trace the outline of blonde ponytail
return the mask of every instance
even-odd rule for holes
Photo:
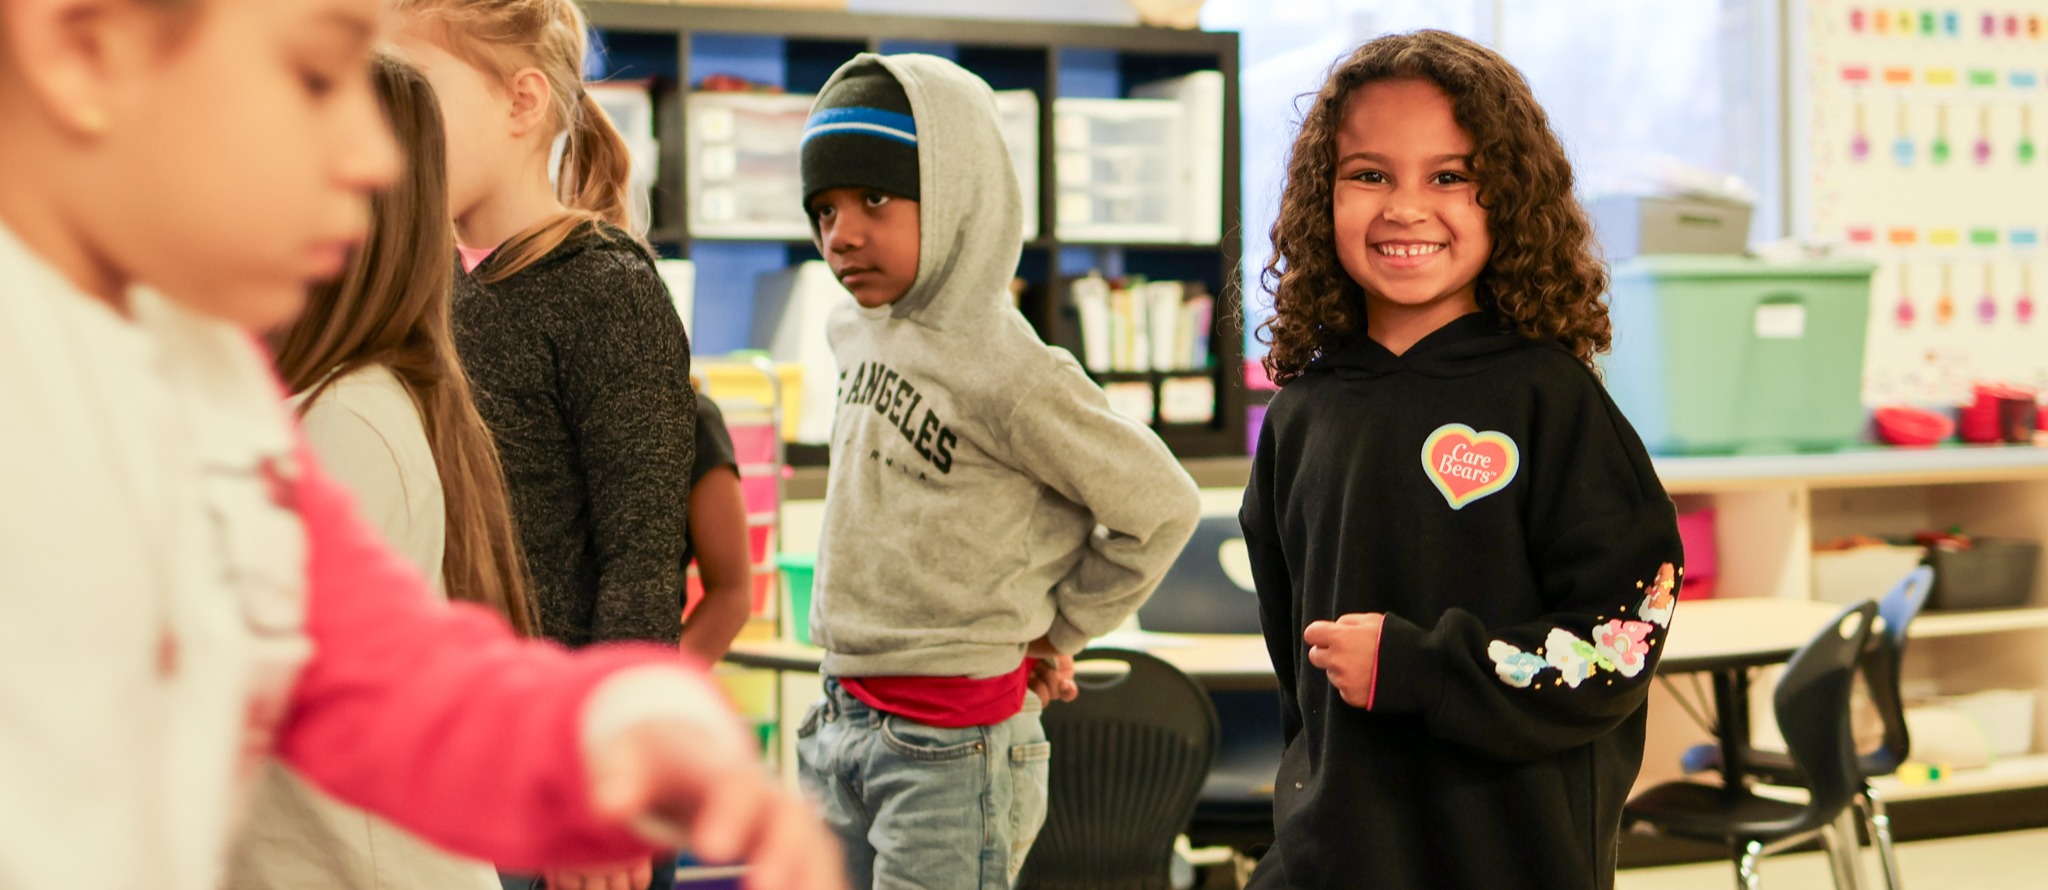
[[[620,229],[630,229],[629,186],[631,159],[627,144],[602,106],[586,92],[579,89],[580,99],[576,105],[557,177],[558,196],[570,209],[585,211]]]
[[[530,266],[588,225],[601,222],[630,232],[629,187],[631,160],[626,143],[605,111],[583,88],[582,67],[588,48],[588,24],[575,0],[395,0],[395,8],[413,24],[426,25],[445,49],[474,67],[509,84],[514,73],[528,66],[540,72],[549,84],[554,132],[567,135],[556,177],[557,194],[567,211],[517,234],[499,249],[482,278],[486,283],[502,280]]]

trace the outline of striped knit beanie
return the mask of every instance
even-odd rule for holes
[[[805,127],[800,149],[803,198],[806,209],[817,194],[827,190],[846,187],[878,190],[915,201],[920,199],[916,125],[906,93],[894,76],[878,62],[862,59],[843,71],[819,96]]]

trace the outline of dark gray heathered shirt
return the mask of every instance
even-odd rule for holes
[[[488,285],[458,271],[452,326],[460,357],[474,387],[477,407],[496,438],[545,636],[570,646],[617,640],[679,641],[685,585],[688,495],[694,458],[695,396],[689,382],[690,351],[685,330],[647,252],[627,235],[608,226],[586,228],[539,261],[504,280]],[[488,274],[496,254],[475,270]]]

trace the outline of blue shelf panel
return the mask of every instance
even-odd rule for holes
[[[712,34],[692,34],[691,39],[691,70],[688,74],[692,88],[707,75],[722,74],[736,76],[753,82],[779,87],[786,87],[788,78],[784,38],[772,36]]]
[[[593,80],[631,80],[657,78],[672,83],[679,80],[676,36],[669,34],[618,31],[614,32],[593,32],[585,67],[586,78]]]
[[[1091,98],[1123,98],[1118,52],[1112,50],[1070,47],[1061,49],[1059,69],[1057,73],[1058,95],[1062,97]]]
[[[942,57],[959,62],[960,50],[958,44],[947,42],[911,40],[885,40],[880,43],[880,51],[885,54],[920,53]]]
[[[852,58],[867,49],[867,43],[855,41],[832,41],[790,40],[786,47],[787,64],[786,77],[782,85],[791,93],[810,94],[816,93],[836,70]]]
[[[778,243],[698,240],[691,245],[691,257],[695,265],[694,320],[690,331],[693,352],[706,355],[721,354],[746,348],[751,335],[756,281],[760,275],[779,271],[790,266],[791,247]]]
[[[1025,89],[1031,90],[1043,97],[1048,83],[1047,72],[1049,57],[1045,49],[1025,49],[963,45],[953,59],[980,76],[997,91]]]

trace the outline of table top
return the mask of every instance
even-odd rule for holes
[[[1680,602],[1658,667],[1661,673],[1681,673],[1753,667],[1784,662],[1845,608],[1842,604],[1775,598],[1732,598]]]
[[[1770,598],[1735,598],[1681,603],[1658,670],[1665,673],[1728,670],[1783,662],[1843,608],[1837,604]],[[1271,688],[1275,679],[1262,636],[1252,635],[1157,634],[1140,632],[1111,634],[1094,642],[1097,648],[1124,648],[1147,652],[1175,666],[1210,689]],[[741,666],[800,673],[817,673],[824,650],[788,639],[736,643],[725,660]]]

